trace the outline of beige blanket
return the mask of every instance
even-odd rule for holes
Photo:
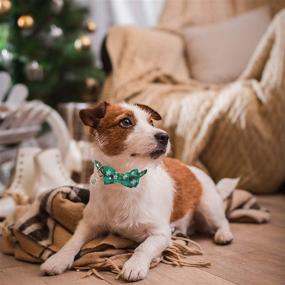
[[[213,178],[217,181],[224,177],[240,177],[240,187],[256,193],[267,193],[274,192],[285,178],[285,54],[285,9],[276,15],[266,33],[257,47],[246,69],[237,81],[226,85],[207,85],[190,79],[184,55],[184,42],[178,34],[159,29],[147,29],[128,27],[116,27],[111,29],[107,41],[107,48],[111,59],[113,70],[104,87],[103,99],[117,101],[124,100],[148,104],[159,111],[163,117],[162,127],[168,130],[172,137],[173,155],[189,164],[199,160],[204,164]]]
[[[2,227],[2,243],[1,248],[4,253],[14,255],[17,259],[29,262],[40,263],[59,250],[72,235],[79,221],[82,217],[83,210],[89,199],[89,190],[72,186],[66,186],[57,188],[44,193],[32,204],[18,206],[17,210],[14,216],[8,218]],[[80,270],[90,270],[90,274],[94,274],[101,279],[102,277],[98,271],[108,271],[119,274],[124,263],[130,256],[137,245],[135,242],[115,235],[110,234],[93,240],[84,245],[74,261],[73,268]],[[228,193],[220,193],[224,199],[224,203],[227,216],[231,222],[245,222],[262,223],[270,221],[270,214],[258,205],[255,197],[243,190],[235,190],[234,192]],[[199,260],[185,257],[193,255],[201,255],[202,252],[198,244],[188,239],[173,237],[171,245],[163,252],[161,257],[153,260],[152,267],[157,266],[160,262],[172,265],[201,267],[202,266],[209,266],[209,262],[205,260]]]
[[[4,253],[13,255],[19,260],[37,263],[41,263],[61,248],[72,235],[83,214],[83,210],[89,199],[89,190],[72,186],[66,186],[57,188],[44,193],[31,205],[19,206],[14,217],[9,217],[2,227],[2,244],[1,248]],[[85,244],[77,255],[73,265],[73,269],[84,270],[90,270],[90,273],[102,278],[98,271],[109,271],[119,275],[125,261],[132,255],[133,251],[138,244],[133,241],[111,234],[94,239]],[[171,244],[160,256],[152,261],[151,268],[157,266],[160,262],[177,266],[185,266],[206,267],[210,265],[209,261],[193,259],[186,259],[187,256],[196,255],[201,255],[202,251],[198,244],[188,239],[173,237]]]

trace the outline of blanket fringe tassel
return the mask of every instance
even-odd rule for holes
[[[187,256],[198,255],[202,255],[203,253],[201,247],[195,242],[189,239],[180,237],[172,237],[172,244],[165,250],[160,258],[154,259],[151,265],[151,268],[156,266],[159,262],[166,264],[174,266],[199,267],[208,267],[212,264],[208,261],[204,261],[200,260],[194,261],[190,261],[186,259]],[[89,270],[84,277],[87,277],[93,275],[109,284],[113,284],[104,278],[98,271],[102,271],[107,270],[113,273],[117,274],[116,279],[119,279],[122,275],[122,271],[120,267],[112,260],[112,257],[105,259],[101,262],[94,264],[94,266],[88,266]],[[129,257],[133,254],[132,253],[125,253],[120,255],[120,257]],[[83,267],[79,269],[84,269]]]

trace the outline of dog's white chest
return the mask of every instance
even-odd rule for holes
[[[108,185],[100,185],[100,189],[96,189],[96,184],[91,191],[94,191],[94,200],[96,204],[94,209],[98,211],[103,223],[106,225],[107,229],[113,232],[116,232],[126,237],[139,241],[145,239],[149,234],[152,229],[161,225],[165,226],[169,224],[172,207],[173,195],[174,190],[172,180],[164,170],[159,167],[149,172],[146,176],[142,178],[138,188],[127,188],[124,186],[118,184]]]

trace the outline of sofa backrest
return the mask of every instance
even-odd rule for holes
[[[201,25],[214,23],[223,21],[249,10],[254,9],[261,6],[268,5],[270,6],[272,12],[272,16],[285,7],[285,0],[180,0],[176,1],[172,0],[166,0],[164,9],[160,18],[160,22],[159,26],[168,29],[178,29],[186,25],[192,24],[193,25]]]

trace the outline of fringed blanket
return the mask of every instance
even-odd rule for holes
[[[78,223],[82,217],[83,210],[89,199],[89,190],[76,187],[67,186],[69,187],[61,187],[44,193],[31,205],[23,206],[19,206],[16,212],[14,219],[8,219],[2,229],[2,249],[4,253],[13,255],[19,260],[37,263],[41,263],[61,248],[72,235]],[[136,242],[111,234],[93,240],[85,244],[77,255],[73,265],[73,269],[86,270],[90,270],[90,273],[102,278],[98,271],[109,271],[119,275],[123,264],[132,254],[134,249],[137,245]],[[151,267],[157,266],[160,262],[172,265],[203,267],[209,266],[209,262],[201,260],[199,261],[185,258],[191,255],[201,255],[202,251],[198,244],[188,239],[178,238],[173,237],[171,244],[162,254],[162,256],[153,260]]]
[[[32,205],[19,206],[14,216],[7,219],[2,229],[2,252],[13,255],[19,260],[37,263],[41,263],[61,248],[72,235],[78,223],[82,217],[83,210],[89,199],[89,190],[72,186],[60,187],[46,192],[39,196]],[[85,244],[77,255],[73,264],[73,268],[81,270],[90,270],[89,274],[95,274],[97,277],[102,278],[98,271],[108,271],[119,274],[124,263],[130,256],[137,245],[136,242],[111,234],[93,240]],[[224,200],[225,210],[230,221],[239,222],[248,222],[259,223],[268,222],[270,218],[270,214],[258,205],[255,197],[251,194],[243,190],[235,190],[234,192],[228,193],[220,192]],[[202,267],[209,266],[209,262],[185,257],[195,255],[201,255],[202,251],[198,244],[188,239],[173,237],[171,245],[163,252],[162,256],[153,261],[151,267],[157,266],[160,262],[172,265],[183,266],[191,266]]]
[[[247,67],[237,81],[228,84],[216,85],[205,84],[191,79],[191,74],[186,65],[184,43],[177,31],[167,31],[160,29],[146,29],[134,27],[114,27],[109,31],[107,41],[107,48],[112,66],[112,72],[104,84],[103,100],[125,101],[147,104],[157,110],[163,117],[162,127],[166,129],[171,135],[173,147],[173,155],[187,164],[193,164],[196,160],[200,160],[210,172],[210,176],[216,181],[226,177],[242,177],[239,186],[255,193],[268,193],[276,191],[285,178],[285,111],[285,8],[275,16],[257,47]],[[203,13],[210,10],[215,5],[210,1],[203,1],[206,7],[199,16],[203,18]],[[173,17],[173,21],[164,21],[170,24],[183,16],[186,11],[184,6],[179,17]],[[201,1],[183,1],[193,3],[199,5]],[[181,1],[169,1],[174,6]],[[247,3],[251,8],[251,1],[242,1]],[[224,10],[217,8],[220,15]],[[284,1],[279,1],[284,7]],[[235,1],[236,5],[241,1]],[[192,16],[197,16],[194,12]]]

